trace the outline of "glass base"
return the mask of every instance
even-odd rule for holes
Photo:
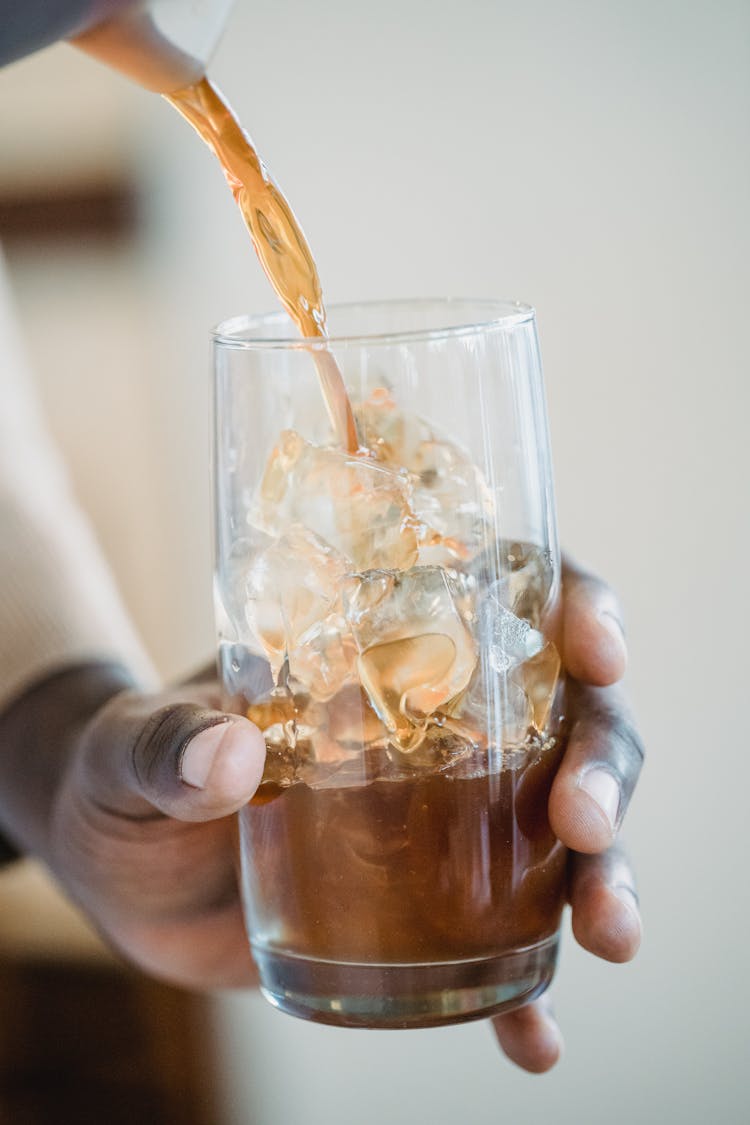
[[[424,1028],[484,1018],[515,1008],[536,998],[547,988],[554,974],[559,942],[557,934],[538,943],[494,957],[429,964],[365,964],[322,961],[270,951],[253,945],[253,955],[259,968],[262,994],[278,1009],[297,1017],[338,1026],[393,1029]]]

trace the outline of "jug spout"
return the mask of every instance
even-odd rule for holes
[[[201,77],[223,31],[233,0],[143,0],[143,2],[119,4],[102,19],[71,39],[75,45],[108,65],[122,72],[145,88],[164,94],[172,93],[193,83]]]
[[[149,89],[162,93],[172,93],[200,78],[224,28],[233,0],[57,0],[53,4],[46,0],[0,0],[0,67],[61,39],[68,39],[75,45]]]

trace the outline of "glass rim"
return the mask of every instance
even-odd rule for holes
[[[535,308],[527,303],[515,300],[495,298],[448,298],[402,298],[334,303],[328,306],[329,311],[382,308],[444,306],[447,311],[452,306],[468,305],[478,310],[487,309],[487,317],[435,328],[418,328],[377,333],[330,334],[325,336],[303,337],[298,335],[288,313],[281,311],[262,314],[243,314],[223,320],[211,332],[212,343],[216,346],[245,350],[287,349],[292,350],[325,350],[332,346],[343,347],[370,345],[389,345],[410,342],[439,340],[503,330],[534,320]],[[265,336],[240,335],[271,325],[275,322],[289,326],[289,335]]]

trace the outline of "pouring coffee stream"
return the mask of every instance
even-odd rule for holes
[[[267,171],[251,140],[218,89],[204,76],[194,84],[166,96],[168,100],[195,129],[219,161],[250,234],[258,258],[279,299],[304,339],[326,338],[326,323],[321,284],[310,248],[289,204]],[[354,415],[341,373],[331,352],[320,346],[311,349],[320,385],[337,444],[350,453],[357,453],[359,444]]]
[[[0,65],[65,37],[80,49],[132,79],[145,88],[161,94],[191,124],[218,159],[244,219],[262,266],[281,302],[304,339],[326,340],[326,325],[321,286],[310,248],[289,204],[269,174],[250,139],[222,95],[206,76],[206,66],[227,20],[233,0],[63,0],[51,7],[45,0],[26,0],[21,14],[17,0],[0,0]],[[340,370],[330,350],[318,343],[310,348],[337,445],[352,454],[359,448],[356,424]]]
[[[163,94],[173,107],[188,121],[217,158],[245,222],[262,267],[281,302],[303,338],[326,338],[326,324],[321,285],[310,248],[289,204],[274,181],[230,106],[205,74],[205,63],[217,41],[232,0],[212,0],[190,4],[177,0],[154,0],[145,4],[130,5],[75,39],[76,45],[131,76],[142,85]],[[354,416],[340,371],[329,349],[317,346],[311,349],[324,399],[337,444],[349,453],[356,453],[359,445]]]

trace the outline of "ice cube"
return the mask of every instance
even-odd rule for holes
[[[521,685],[505,673],[498,673],[487,658],[489,654],[485,651],[476,669],[469,687],[452,716],[446,721],[448,726],[480,748],[504,750],[518,747],[526,741],[533,719],[533,711],[531,701]]]
[[[355,455],[310,444],[294,431],[285,431],[270,458],[249,516],[251,523],[272,536],[279,536],[296,524],[303,525],[348,559],[352,570],[385,567],[408,569],[417,559],[416,527],[410,504],[411,483],[407,473],[395,471],[365,455]]]
[[[536,653],[513,671],[513,678],[523,689],[531,704],[533,723],[538,731],[544,731],[548,725],[561,669],[561,659],[553,642],[548,642]]]
[[[361,442],[380,461],[393,467],[401,467],[413,471],[412,466],[417,458],[420,444],[433,439],[433,431],[427,422],[417,415],[399,408],[389,388],[379,387],[374,389],[366,400],[355,406],[354,410]]]
[[[460,448],[447,440],[433,439],[420,443],[413,464],[418,479],[413,489],[412,506],[415,514],[425,527],[439,536],[443,546],[457,559],[472,558],[485,547],[492,533],[492,504],[489,490],[480,471]],[[429,547],[429,531],[423,537]]]
[[[247,706],[246,715],[261,731],[268,751],[264,768],[263,781],[284,787],[292,784],[296,778],[300,762],[300,753],[304,748],[304,737],[300,739],[300,722],[303,713],[290,694],[275,688],[263,697],[253,701]]]
[[[446,720],[446,725],[482,747],[517,748],[524,744],[533,730],[542,733],[548,730],[561,669],[560,657],[553,643],[547,641],[544,646],[527,659],[506,670],[498,670],[492,660],[491,651],[485,649],[469,686],[453,715]]]
[[[367,696],[358,684],[353,684],[344,687],[328,704],[328,727],[330,735],[342,746],[358,749],[378,744],[384,744],[387,740],[387,732],[378,716],[372,707]]]
[[[275,743],[279,741],[276,736],[276,727],[283,729],[285,724],[296,719],[297,713],[293,698],[287,693],[274,689],[262,697],[247,704],[246,715],[260,730],[265,736],[270,730],[274,733],[268,741]]]
[[[504,540],[496,540],[471,562],[469,569],[477,581],[478,588],[493,588],[496,599],[517,617],[527,620],[534,629],[539,629],[544,615],[548,607],[554,582],[554,570],[550,552],[536,545]]]
[[[489,662],[496,672],[503,674],[538,653],[545,646],[544,636],[526,620],[515,615],[505,605],[508,589],[506,580],[502,579],[491,586],[482,597],[478,615],[478,627],[480,643],[488,652]]]
[[[547,725],[560,670],[560,660],[554,645],[526,620],[507,609],[507,602],[514,599],[512,589],[506,576],[491,585],[480,597],[474,628],[480,651],[480,661],[471,683],[457,711],[457,718],[481,741],[483,731],[486,744],[508,748],[524,744],[531,726],[542,732]]]
[[[380,388],[355,409],[362,441],[379,461],[387,465],[407,469],[413,479],[411,506],[420,524],[420,564],[452,565],[455,561],[473,557],[484,548],[492,533],[492,501],[486,482],[468,454],[430,423],[410,412],[400,410],[387,390]]]
[[[431,716],[450,705],[469,683],[476,660],[474,641],[454,603],[459,591],[444,570],[438,567],[416,567],[404,573],[378,570],[350,577],[344,587],[344,610],[359,652],[358,665],[361,683],[374,709],[402,750],[416,748],[422,739]]]
[[[247,600],[245,611],[249,625],[266,650],[271,664],[277,674],[286,652],[291,652],[301,644],[303,636],[327,619],[339,603],[341,582],[348,569],[347,560],[312,532],[302,526],[291,526],[279,539],[257,555],[252,564],[247,579]]]
[[[335,695],[353,674],[356,655],[356,649],[345,619],[337,612],[317,622],[298,638],[296,645],[288,651],[289,670],[294,679],[304,686],[315,700],[326,701]]]

